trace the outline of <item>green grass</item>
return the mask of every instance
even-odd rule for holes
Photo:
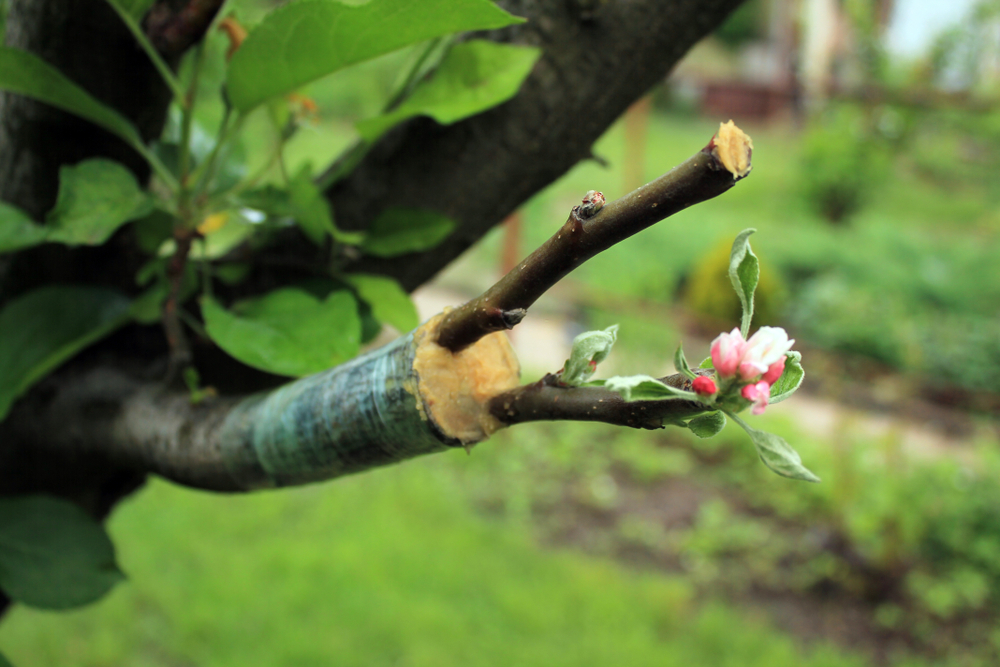
[[[690,587],[680,579],[628,571],[613,563],[535,546],[522,526],[476,516],[450,468],[465,466],[465,454],[452,454],[319,486],[242,496],[216,496],[184,490],[158,481],[119,508],[109,525],[130,580],[93,607],[69,613],[51,613],[15,608],[0,626],[0,649],[20,667],[62,666],[383,665],[658,665],[843,667],[868,664],[824,647],[804,654],[791,639],[770,629],[761,615],[739,613],[719,604],[696,605]]]

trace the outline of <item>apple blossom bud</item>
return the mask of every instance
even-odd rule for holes
[[[784,370],[786,357],[782,356],[779,360],[770,365],[767,370],[763,375],[761,379],[762,381],[772,385],[780,378]]]
[[[741,391],[742,396],[753,403],[753,414],[758,415],[763,413],[768,404],[770,393],[770,386],[767,382],[761,381],[754,384],[744,386]]]
[[[713,342],[711,346],[711,357],[713,366],[721,378],[728,378],[734,376],[741,361],[746,344],[739,329],[734,328],[730,334],[722,333]]]
[[[717,388],[716,384],[712,378],[705,376],[699,376],[692,381],[692,388],[694,392],[700,395],[709,396],[714,394],[717,392]]]

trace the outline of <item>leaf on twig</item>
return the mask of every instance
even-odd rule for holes
[[[11,598],[29,606],[47,609],[66,609],[91,603],[104,595],[117,583],[125,578],[115,562],[114,547],[103,527],[75,505],[66,501],[46,496],[24,496],[0,499],[0,586]]]
[[[357,354],[360,343],[361,325],[356,302],[350,291],[343,289],[332,292],[322,300],[300,289],[286,288],[272,291],[261,297],[237,303],[231,310],[226,310],[208,295],[200,300],[208,335],[226,352],[247,365],[281,375],[300,376],[328,369],[352,358]]]
[[[442,125],[447,125],[495,106],[514,96],[541,54],[541,50],[536,48],[504,44],[483,40],[475,40],[455,45],[448,53],[430,80],[422,84],[400,105],[386,114],[361,121],[356,127],[366,141],[373,142],[386,131],[403,120],[418,115],[429,116]]]
[[[268,14],[236,51],[230,63],[226,86],[229,100],[236,110],[246,112],[270,98],[289,93],[302,86],[345,67],[433,38],[460,31],[494,29],[524,21],[497,7],[487,0],[375,0],[359,5],[349,5],[333,0],[303,0],[282,7]]]
[[[647,375],[636,375],[634,376],[618,376],[606,379],[603,386],[622,395],[623,399],[627,401],[648,400],[673,400],[680,399],[696,401],[698,397],[695,393],[675,388]]]
[[[799,454],[782,438],[774,434],[752,428],[737,416],[732,413],[727,413],[729,417],[743,428],[749,435],[763,463],[775,473],[788,478],[812,482],[820,482],[820,478],[803,466]]]
[[[361,245],[361,249],[368,254],[380,257],[391,257],[407,253],[424,251],[436,246],[444,240],[456,226],[453,220],[432,211],[414,209],[392,208],[385,211],[376,218]]]
[[[741,232],[733,243],[729,268],[729,275],[733,286],[739,297],[742,307],[741,332],[745,340],[748,336],[754,309],[754,295],[759,279],[759,261],[750,248],[749,237],[757,230],[750,228]]]
[[[769,402],[772,404],[778,403],[790,397],[800,386],[804,378],[804,370],[801,364],[801,353],[797,351],[791,351],[786,354],[786,361],[784,371],[777,381],[771,386]]]

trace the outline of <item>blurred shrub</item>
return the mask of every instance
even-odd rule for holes
[[[761,38],[767,21],[766,5],[760,0],[750,0],[740,5],[715,32],[714,36],[727,47],[735,49],[747,43]]]
[[[833,108],[815,118],[803,136],[800,175],[802,192],[812,207],[830,222],[837,223],[842,222],[858,211],[866,201],[886,179],[890,166],[888,154],[863,112],[855,106],[842,105]]]
[[[728,273],[732,241],[724,238],[694,263],[691,273],[682,292],[681,302],[688,310],[700,318],[705,325],[713,329],[726,330],[739,324],[742,312],[739,300],[732,286]],[[755,310],[752,329],[763,325],[774,325],[783,308],[786,291],[780,279],[768,265],[761,261],[762,269],[755,297]]]

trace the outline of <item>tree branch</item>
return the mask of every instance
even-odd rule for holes
[[[592,144],[632,103],[660,81],[692,45],[720,24],[742,0],[638,0],[597,3],[596,9],[583,13],[584,3],[564,0],[501,0],[506,10],[529,19],[528,23],[492,34],[494,39],[543,47],[543,55],[515,98],[487,112],[443,128],[427,118],[414,119],[386,135],[365,157],[350,175],[327,190],[340,226],[346,229],[366,229],[384,209],[418,207],[440,212],[459,223],[452,235],[433,250],[386,260],[365,256],[348,269],[392,276],[410,291],[425,282],[519,206],[591,153]]]
[[[584,200],[584,204],[573,208],[567,221],[559,231],[481,296],[448,313],[441,325],[438,343],[449,350],[459,351],[490,332],[513,328],[536,300],[570,272],[600,252],[689,206],[708,200],[726,191],[749,172],[752,147],[749,138],[731,123],[721,128],[718,146],[715,135],[707,146],[672,171],[605,206],[603,194],[592,191]]]

